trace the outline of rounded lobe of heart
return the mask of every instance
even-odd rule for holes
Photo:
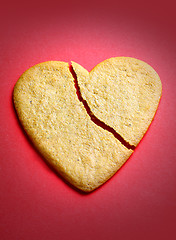
[[[162,87],[160,79],[158,75],[153,68],[143,61],[137,59],[126,57],[117,57],[108,59],[100,63],[91,70],[90,73],[77,63],[72,63],[74,70],[77,75],[79,86],[83,97],[87,102],[93,114],[99,119],[111,127],[125,139],[131,145],[137,146],[147,130],[155,114],[161,97]]]
[[[69,64],[62,62],[52,61],[36,65],[24,72],[15,85],[13,94],[14,104],[20,121],[35,146],[45,158],[65,179],[78,188],[87,192],[94,190],[108,180],[124,163],[134,151],[128,149],[119,142],[110,132],[106,131],[92,122],[83,105],[78,98],[74,84],[74,79],[69,69]]]

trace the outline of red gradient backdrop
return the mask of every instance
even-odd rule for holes
[[[175,135],[176,103],[175,96],[176,56],[175,52],[176,32],[175,6],[174,1],[149,1],[145,2],[139,1],[74,1],[67,1],[62,2],[16,1],[9,1],[3,2],[0,10],[0,101],[1,105],[0,132],[0,239],[4,240],[17,239],[33,240],[62,239],[84,240],[107,239],[131,240],[146,239],[175,239],[176,205],[176,152]],[[49,60],[74,61],[90,70],[98,63],[113,56],[128,56],[138,58],[153,66],[160,76],[163,86],[163,95],[156,116],[144,138],[131,157],[116,175],[100,188],[92,193],[88,194],[83,194],[75,190],[48,167],[42,158],[30,143],[22,130],[16,117],[12,102],[12,93],[14,85],[21,74],[28,68],[37,63]]]

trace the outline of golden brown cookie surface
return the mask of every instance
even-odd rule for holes
[[[158,75],[153,68],[144,62],[137,59],[125,57],[117,57],[108,59],[100,63],[92,69],[90,73],[76,63],[72,63],[78,78],[81,93],[86,100],[94,115],[110,126],[124,138],[129,143],[136,146],[140,141],[147,130],[152,120],[157,109],[160,98],[161,97],[162,87],[160,79]]]
[[[83,191],[92,191],[101,185],[111,177],[124,163],[129,157],[133,151],[127,148],[110,132],[93,122],[87,112],[83,103],[79,99],[75,85],[75,80],[69,69],[69,65],[64,62],[51,61],[36,65],[26,71],[19,79],[14,88],[14,103],[19,118],[25,130],[36,147],[51,165],[65,178],[72,184]],[[96,67],[89,73],[77,64],[73,63],[73,68],[77,75],[78,82],[83,97],[87,102],[94,114],[94,107],[90,100],[92,93],[92,89],[90,89],[90,83],[97,85],[95,80],[92,81],[92,76],[98,75],[100,67]],[[108,106],[104,113],[108,115],[107,119],[109,124],[110,115],[114,115],[114,105],[110,105],[111,101],[107,101],[103,108]],[[109,81],[102,84],[110,89],[111,85],[109,87]],[[103,96],[101,88],[97,95]],[[125,104],[124,97],[120,104]],[[90,91],[90,95],[86,93],[86,91]],[[102,113],[100,107],[100,119]],[[82,90],[82,85],[86,86]],[[124,88],[129,89],[129,85]],[[112,91],[109,92],[111,98]],[[121,107],[125,110],[125,105]],[[126,119],[125,115],[122,120]],[[112,97],[115,101],[115,96]]]

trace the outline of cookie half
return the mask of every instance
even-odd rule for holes
[[[104,123],[112,128],[123,137],[125,141],[131,145],[136,147],[146,132],[153,118],[158,107],[162,92],[162,85],[159,76],[153,68],[146,63],[140,60],[128,57],[114,57],[106,60],[100,63],[89,72],[77,63],[73,62],[71,63],[77,76],[81,93],[83,97],[87,102],[93,114]]]
[[[69,69],[69,65],[65,62],[49,61],[34,66],[24,72],[17,82],[14,88],[13,96],[15,108],[21,123],[34,145],[43,156],[63,177],[77,188],[85,192],[89,192],[97,188],[105,182],[116,173],[118,169],[122,166],[132,153],[133,151],[125,147],[119,140],[115,138],[111,132],[105,130],[100,126],[96,125],[91,119],[81,101],[79,100],[75,86],[75,80]],[[113,107],[109,106],[109,112]]]

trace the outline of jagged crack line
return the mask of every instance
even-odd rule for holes
[[[135,149],[135,146],[133,145],[131,145],[119,134],[111,127],[106,124],[102,121],[97,118],[92,112],[86,100],[84,99],[83,99],[78,82],[77,76],[74,70],[72,64],[70,67],[70,71],[74,79],[75,86],[77,95],[79,100],[84,105],[84,109],[85,107],[87,113],[93,122],[97,125],[103,128],[103,129],[108,131],[113,134],[115,138],[116,138],[127,148],[133,150]]]

